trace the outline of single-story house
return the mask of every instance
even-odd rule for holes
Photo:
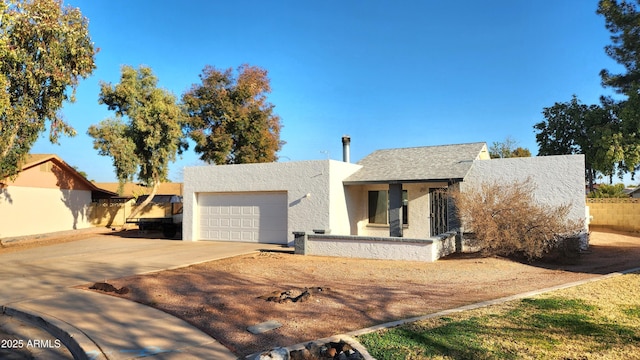
[[[400,237],[424,239],[450,231],[459,231],[460,224],[444,190],[454,187],[464,191],[487,181],[503,181],[532,179],[536,187],[532,190],[536,199],[549,204],[572,204],[570,217],[585,220],[584,175],[584,156],[575,155],[506,159],[490,159],[486,143],[476,143],[377,150],[356,164],[349,162],[350,138],[344,137],[344,161],[326,160],[234,165],[187,167],[184,171],[183,241],[210,240],[237,241],[292,244],[294,240],[293,232],[322,232],[339,235],[386,237]]]
[[[625,193],[629,195],[629,197],[634,198],[640,198],[640,186],[633,188],[625,189]]]
[[[108,198],[117,194],[99,188],[89,181],[76,170],[54,154],[31,154],[14,180],[8,179],[0,180],[0,238],[16,237],[92,227],[89,214],[91,203],[101,198]]]

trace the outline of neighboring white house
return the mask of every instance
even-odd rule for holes
[[[632,198],[640,198],[640,186],[637,187],[629,189],[625,189],[625,192]]]
[[[579,155],[510,159],[490,159],[485,142],[465,144],[378,150],[355,164],[333,160],[192,167],[184,168],[184,183],[183,239],[187,241],[208,240],[238,241],[292,244],[294,239],[293,232],[324,232],[336,235],[350,235],[384,237],[402,237],[424,239],[456,229],[457,222],[444,190],[458,185],[463,190],[486,181],[500,181],[530,178],[538,185],[533,191],[536,199],[551,204],[573,203],[572,216],[584,221],[585,213],[584,184],[584,157]],[[348,142],[343,138],[345,153],[349,153]]]

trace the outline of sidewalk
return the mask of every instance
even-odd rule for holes
[[[2,313],[45,329],[69,348],[72,354],[79,359],[131,359],[143,357],[147,359],[236,359],[235,355],[215,340],[182,320],[150,307],[111,296],[72,288],[74,286],[117,278],[124,276],[159,271],[254,252],[264,249],[282,249],[280,245],[246,243],[204,242],[189,242],[155,239],[123,238],[109,235],[96,235],[84,240],[34,248],[0,255],[0,302]],[[37,339],[22,339],[26,341]]]
[[[215,340],[189,324],[164,312],[137,303],[107,295],[76,289],[67,289],[49,297],[42,297],[13,304],[7,308],[7,313],[40,325],[65,344],[76,358],[121,360],[142,357],[146,359],[236,359],[235,355]]]

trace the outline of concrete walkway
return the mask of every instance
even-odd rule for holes
[[[129,238],[107,235],[97,235],[84,240],[35,248],[23,251],[0,254],[0,300],[4,314],[31,322],[43,327],[64,343],[76,357],[90,359],[130,359],[142,357],[146,359],[234,359],[237,357],[212,338],[185,322],[158,310],[126,300],[73,288],[75,286],[137,274],[159,271],[264,250],[283,249],[278,245],[222,242],[185,242],[173,240]]]

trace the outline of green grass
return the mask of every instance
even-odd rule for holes
[[[375,358],[380,360],[389,359],[634,359],[640,359],[640,274],[628,274],[597,282],[500,305],[458,313],[444,317],[431,319],[360,336],[359,340]]]

